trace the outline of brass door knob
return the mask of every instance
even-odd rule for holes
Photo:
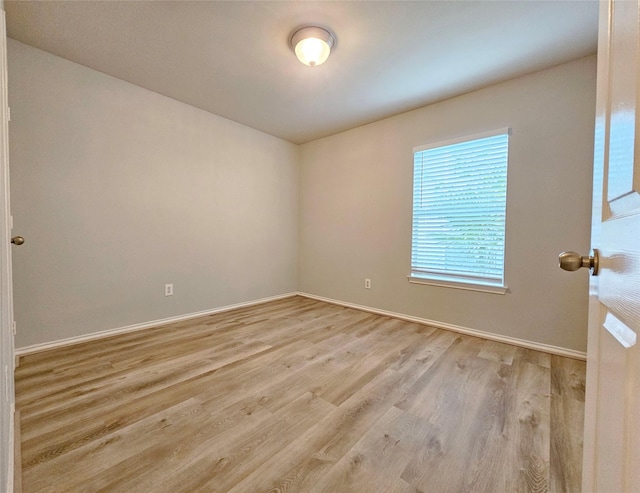
[[[24,244],[25,241],[23,237],[21,236],[16,236],[11,239],[11,243],[16,245],[18,246]]]
[[[591,275],[595,276],[598,272],[599,260],[599,253],[597,249],[594,249],[592,256],[582,256],[574,251],[562,252],[559,256],[559,266],[564,270],[571,271],[575,271],[581,268],[589,268],[591,271]]]

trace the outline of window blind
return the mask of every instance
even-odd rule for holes
[[[478,137],[443,145],[424,146],[414,149],[414,174],[411,276],[481,284],[504,285],[504,263],[508,146],[509,129],[505,129]]]

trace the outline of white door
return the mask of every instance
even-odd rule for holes
[[[591,278],[590,288],[583,480],[583,491],[605,493],[640,493],[640,345],[636,338],[640,328],[640,130],[639,122],[640,72],[640,0],[611,0],[601,2],[600,7],[593,202],[592,248],[600,250],[599,272]]]
[[[13,427],[14,393],[13,380],[14,370],[13,315],[11,269],[9,198],[8,143],[7,65],[6,58],[6,39],[4,10],[0,8],[0,366],[2,373],[0,389],[0,491],[13,492]]]

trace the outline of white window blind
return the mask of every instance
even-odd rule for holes
[[[412,240],[411,277],[504,287],[504,262],[507,174],[509,129],[502,129],[462,140],[414,148],[413,230]]]

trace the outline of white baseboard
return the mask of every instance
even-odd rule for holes
[[[20,356],[42,351],[99,339],[116,335],[156,327],[173,323],[241,308],[262,304],[298,295],[308,298],[373,313],[431,326],[468,335],[562,356],[580,360],[586,360],[586,353],[559,347],[487,332],[460,326],[365,306],[301,292],[293,292],[280,295],[188,314],[107,330],[51,342],[33,345],[21,348],[16,348],[15,355]]]
[[[365,306],[318,296],[302,292],[298,292],[297,294],[304,297],[360,310],[372,313],[391,317],[427,325],[472,336],[504,343],[547,353],[586,361],[586,353],[569,349],[511,337],[492,333],[422,318]]]
[[[298,295],[297,291],[284,294],[212,309],[193,313],[166,318],[127,326],[119,328],[111,329],[45,343],[37,344],[15,349],[15,356],[21,356],[42,351],[76,344],[121,334],[165,325],[241,308],[262,304]]]

